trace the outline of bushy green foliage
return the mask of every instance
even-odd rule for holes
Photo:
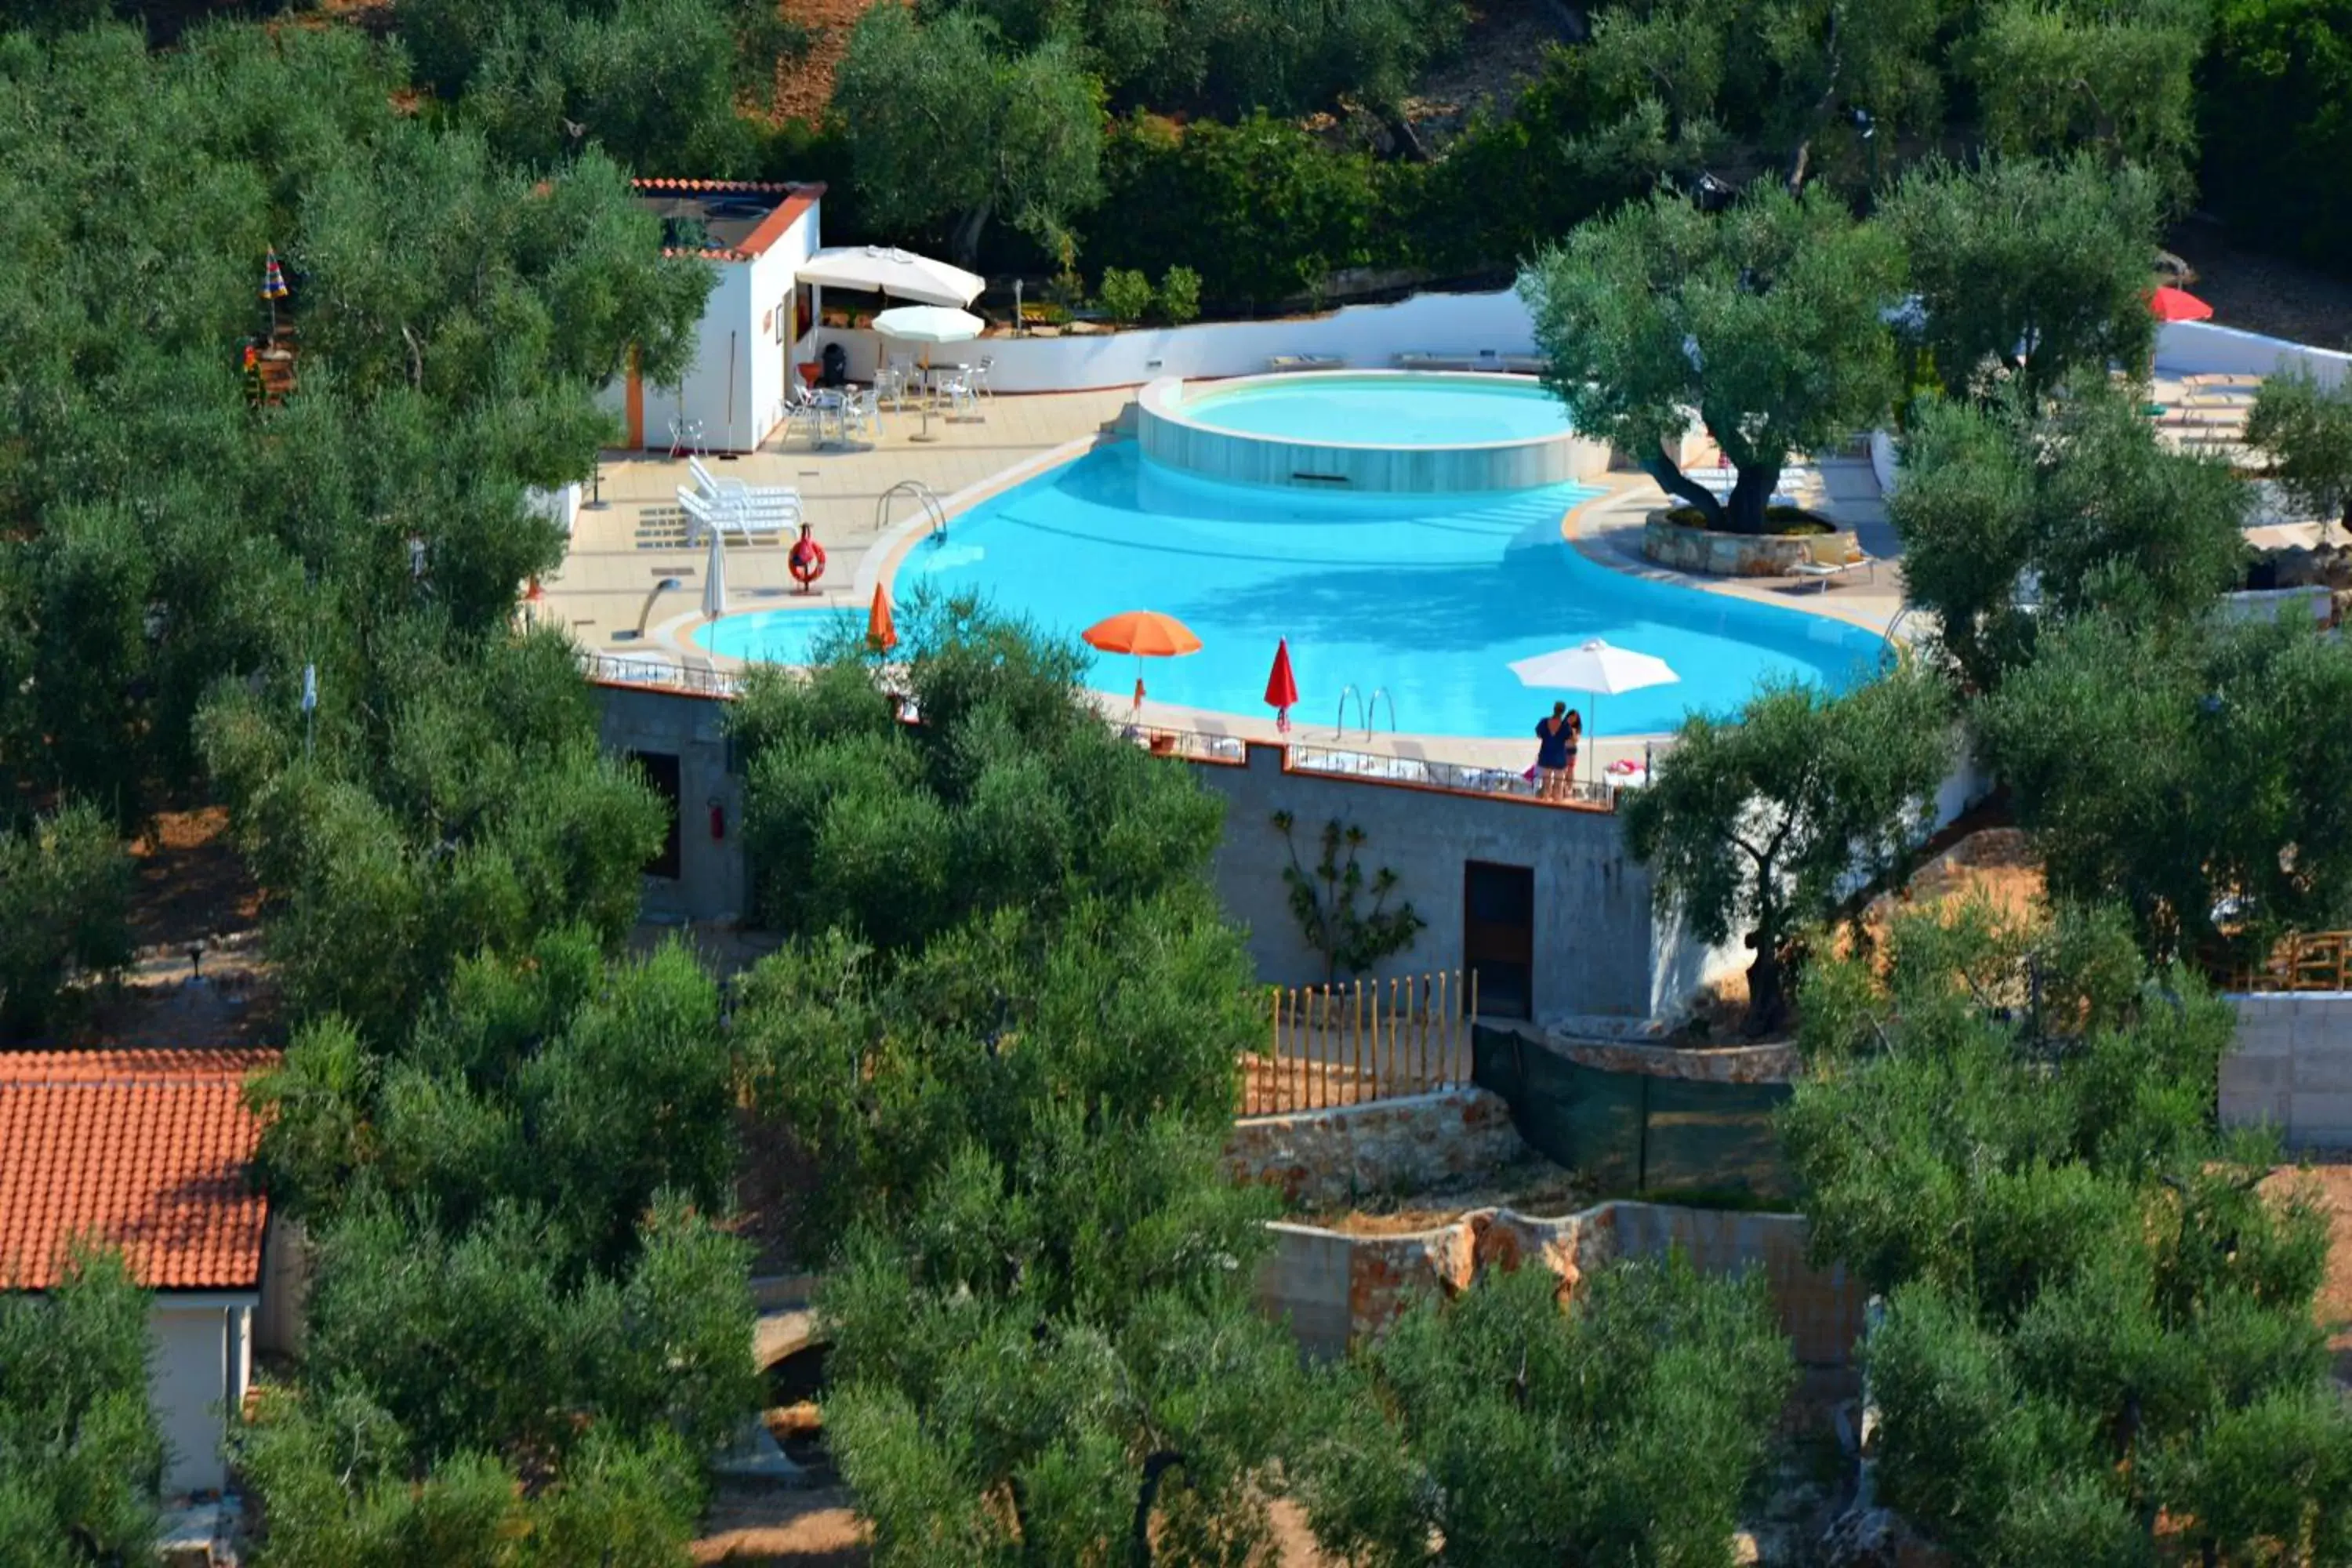
[[[1988,691],[2032,658],[2038,640],[2069,619],[2105,607],[2167,626],[2199,616],[2240,579],[2246,549],[2240,531],[2250,499],[2225,462],[2168,449],[2138,409],[2137,396],[2095,374],[2073,385],[2054,409],[2021,392],[1983,405],[1943,404],[1917,410],[1903,440],[1904,482],[1887,508],[1904,544],[1906,582],[1911,602],[1937,616],[1937,647],[1966,686]]]
[[[2265,377],[2247,420],[2245,441],[2268,459],[2268,477],[2280,487],[2288,503],[2309,516],[2334,521],[2352,534],[2352,389],[2342,383],[2324,388],[2309,372],[2299,367]]]
[[[2159,195],[2153,181],[2137,168],[2112,170],[2080,153],[2064,163],[1996,158],[1972,168],[1930,161],[1907,174],[1880,210],[1903,240],[1918,310],[1904,334],[1916,342],[1940,373],[1947,394],[1957,398],[1988,396],[1999,384],[2016,383],[2029,396],[2046,396],[2070,377],[2117,365],[2143,374],[2152,363],[2156,321],[2146,304],[2157,238]]]
[[[1100,85],[1082,68],[1072,45],[1056,37],[1022,52],[1009,52],[982,14],[961,8],[922,22],[911,7],[886,5],[868,9],[856,22],[836,78],[833,107],[846,130],[864,216],[877,227],[945,236],[957,261],[975,264],[982,233],[992,219],[1001,217],[1053,256],[1067,245],[1071,221],[1099,199],[1104,117]]]
[[[556,633],[487,638],[457,656],[433,642],[430,618],[419,618],[404,647],[380,647],[375,666],[322,668],[314,743],[292,701],[273,704],[241,689],[224,689],[200,716],[201,750],[229,796],[257,876],[270,891],[268,939],[289,999],[299,1015],[340,1013],[374,1042],[403,1035],[462,961],[480,952],[519,956],[544,933],[579,922],[607,945],[618,942],[635,917],[640,869],[661,839],[662,805],[635,775],[596,746],[593,699],[578,676],[570,643]]]
[[[2274,1543],[2311,1541],[2340,1559],[2346,1486],[2352,1485],[2352,1422],[2327,1387],[2327,1355],[2310,1310],[2326,1259],[2326,1222],[2302,1197],[2272,1195],[2258,1185],[2273,1153],[2258,1139],[2221,1140],[2210,1128],[2218,1066],[2233,1033],[2233,1012],[2183,969],[2147,969],[2121,913],[2065,911],[2043,922],[2006,922],[1981,906],[1896,919],[1881,967],[1857,958],[1820,965],[1807,981],[1803,1045],[1810,1066],[1784,1118],[1788,1146],[1807,1185],[1815,1253],[1851,1268],[1889,1303],[1867,1352],[1880,1417],[1879,1494],[1967,1565],[2062,1560],[2140,1565],[2181,1543],[2216,1563],[2270,1563]]]
[[[2197,135],[2194,70],[2205,47],[2210,16],[2210,0],[1989,0],[1959,53],[1981,112],[1986,144],[2007,155],[2063,156],[2085,148],[2112,163],[2136,163],[2152,175],[2176,212],[2184,208],[2192,189]]]
[[[1199,272],[1189,266],[1171,266],[1163,275],[1158,296],[1160,317],[1170,325],[1181,326],[1197,319],[1201,312],[1201,279]]]
[[[1769,500],[1791,453],[1820,450],[1867,426],[1887,408],[1895,390],[1892,342],[1881,315],[1896,297],[1901,257],[1891,235],[1878,225],[1857,225],[1844,208],[1815,190],[1795,198],[1777,186],[1758,185],[1724,215],[1709,215],[1671,192],[1582,226],[1528,267],[1518,285],[1535,318],[1535,336],[1549,363],[1545,378],[1580,430],[1609,442],[1719,529],[1760,533]],[[1693,408],[1738,477],[1727,500],[1683,476],[1675,456]]]
[[[106,817],[87,805],[73,804],[34,818],[17,832],[0,832],[0,1040],[42,1029],[55,1018],[71,971],[104,972],[127,963],[131,950],[127,920],[131,884],[131,864]]]
[[[153,1500],[164,1463],[163,1441],[148,1399],[149,1296],[136,1286],[119,1254],[80,1254],[68,1260],[58,1283],[41,1295],[0,1289],[0,1568],[71,1568],[152,1561],[155,1521]]]
[[[1587,1276],[1565,1313],[1556,1299],[1558,1281],[1547,1269],[1489,1270],[1465,1298],[1421,1304],[1343,1375],[1321,1428],[1297,1460],[1300,1489],[1320,1545],[1366,1568],[1520,1562],[1711,1563],[1724,1560],[1743,1489],[1762,1463],[1772,1422],[1794,1378],[1788,1347],[1772,1319],[1761,1275],[1710,1281],[1677,1253],[1663,1264],[1620,1263]]]
[[[134,823],[155,797],[201,779],[192,721],[210,689],[227,681],[290,721],[304,663],[320,667],[327,702],[367,706],[380,668],[502,630],[523,581],[560,558],[561,534],[523,508],[523,489],[585,476],[609,425],[591,398],[635,343],[649,377],[674,377],[690,358],[708,268],[660,258],[656,221],[635,206],[620,169],[594,153],[541,176],[499,163],[477,135],[395,109],[397,58],[352,28],[198,28],[173,52],[151,55],[133,30],[97,27],[40,47],[24,35],[0,36],[0,193],[14,238],[0,253],[0,350],[12,366],[0,497],[0,786],[72,790]],[[299,389],[282,408],[249,409],[237,372],[237,344],[268,321],[257,294],[262,258],[273,245],[287,265],[302,349]],[[94,167],[138,199],[89,202]],[[410,539],[425,545],[425,579],[410,578]]]
[[[2330,929],[2352,918],[2352,821],[2333,782],[2352,761],[2352,656],[2298,615],[2277,625],[2198,621],[2168,629],[2130,611],[2081,621],[2043,640],[2032,665],[2013,674],[1974,718],[1982,755],[2005,781],[2053,890],[2071,899],[2113,898],[2128,909],[2151,952],[2196,958],[2223,948],[2242,958],[2259,958],[2277,938],[2292,931]]]
[[[806,1256],[836,1258],[819,1303],[834,1331],[827,1425],[884,1563],[1108,1561],[1147,1539],[1161,1562],[1239,1563],[1259,1541],[1297,1370],[1279,1330],[1252,1313],[1245,1297],[1271,1202],[1224,1179],[1218,1158],[1235,1103],[1235,1062],[1261,1028],[1243,950],[1204,882],[1219,811],[1189,773],[1117,737],[1078,688],[1085,655],[967,604],[915,600],[901,617],[903,679],[921,721],[902,726],[859,650],[845,646],[807,676],[758,677],[733,717],[751,777],[746,829],[767,882],[766,907],[793,940],[743,977],[733,1022],[755,1108],[811,1181],[795,1237]]]
[[[2352,190],[2329,173],[2352,165],[2352,4],[2345,0],[2220,0],[2198,102],[2198,131],[2204,151],[2200,180],[2202,202],[2227,219],[2231,232],[2340,273],[2352,262]]]
[[[263,1568],[319,1568],[361,1563],[390,1568],[565,1568],[592,1562],[619,1568],[681,1568],[700,1492],[692,1456],[677,1436],[658,1432],[635,1444],[595,1426],[580,1441],[560,1476],[525,1487],[520,1460],[477,1449],[453,1455],[425,1471],[411,1436],[389,1413],[361,1392],[344,1389],[301,1396],[274,1392],[240,1453],[246,1472],[268,1504],[268,1531],[257,1559]]]
[[[1628,847],[1652,868],[1658,901],[1709,944],[1740,934],[1755,953],[1748,973],[1748,1031],[1760,1034],[1778,1026],[1784,1017],[1789,971],[1802,960],[1798,939],[1803,928],[1829,919],[1856,882],[1900,880],[1927,833],[1937,787],[1952,763],[1955,749],[1948,691],[1931,674],[1908,666],[1838,697],[1804,685],[1769,686],[1747,704],[1734,722],[1695,714],[1686,720],[1649,788],[1634,793],[1623,807]]]
[[[1113,268],[1104,270],[1098,285],[1098,298],[1103,308],[1115,322],[1125,325],[1139,322],[1150,308],[1154,295],[1148,279],[1139,271]]]
[[[1326,957],[1326,984],[1369,970],[1384,959],[1409,949],[1426,923],[1407,900],[1390,909],[1387,901],[1400,881],[1393,869],[1383,867],[1367,878],[1358,857],[1367,837],[1359,826],[1328,820],[1319,835],[1319,856],[1311,870],[1301,862],[1293,833],[1294,820],[1286,811],[1275,814],[1274,826],[1284,835],[1290,863],[1282,870],[1292,914],[1309,946]],[[1359,908],[1359,899],[1370,891],[1370,907]]]
[[[1402,100],[1420,68],[1457,38],[1464,13],[1457,0],[1350,0],[1335,5],[1320,0],[924,0],[926,16],[965,12],[987,18],[1019,49],[1055,41],[1068,44],[1120,102],[1170,109],[1296,114],[1329,106],[1343,95],[1386,108]]]
[[[1390,218],[1398,174],[1360,151],[1333,149],[1299,126],[1257,114],[1231,125],[1202,120],[1182,127],[1145,114],[1114,122],[1104,147],[1104,201],[1088,225],[1087,254],[1101,265],[1160,273],[1178,265],[1198,272],[1198,295],[1226,310],[1263,309],[1318,293],[1334,269],[1402,260],[1406,236]]]

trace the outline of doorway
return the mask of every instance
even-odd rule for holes
[[[1532,1018],[1534,894],[1532,868],[1468,860],[1465,865],[1464,969],[1474,978],[1479,1012],[1502,1017]]]
[[[644,875],[670,879],[678,879],[681,868],[682,833],[681,811],[682,796],[680,759],[677,754],[639,751],[628,753],[641,770],[645,782],[663,802],[667,818],[664,837],[656,852],[642,868]]]

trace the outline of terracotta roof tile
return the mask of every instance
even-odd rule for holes
[[[249,1185],[245,1170],[258,1147],[260,1123],[240,1100],[245,1078],[278,1059],[274,1051],[130,1049],[0,1054],[0,1287],[39,1289],[54,1283],[67,1242],[82,1235],[123,1248],[140,1282],[152,1289],[249,1289],[258,1283],[268,1201]]]

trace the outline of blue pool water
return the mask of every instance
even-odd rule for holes
[[[1306,441],[1406,447],[1481,445],[1562,436],[1571,428],[1562,404],[1532,380],[1415,376],[1406,393],[1396,377],[1318,376],[1253,379],[1228,389],[1188,387],[1179,410],[1193,422],[1220,430]]]
[[[1842,688],[1877,666],[1883,643],[1875,634],[1833,619],[1628,576],[1587,561],[1559,537],[1563,511],[1591,491],[1573,485],[1477,496],[1326,495],[1213,482],[1150,464],[1122,442],[992,498],[953,521],[946,542],[918,544],[898,571],[892,594],[980,592],[1000,608],[1068,635],[1121,609],[1151,608],[1179,616],[1202,637],[1204,650],[1189,658],[1144,661],[1144,679],[1156,700],[1265,717],[1262,696],[1278,637],[1288,637],[1301,700],[1295,719],[1328,727],[1346,685],[1392,695],[1397,730],[1461,736],[1528,735],[1557,694],[1524,689],[1507,668],[1512,661],[1597,637],[1666,659],[1682,681],[1601,700],[1596,733],[1628,734],[1672,729],[1690,706],[1718,712],[1745,700],[1760,677],[1781,674]],[[698,634],[712,653],[798,664],[826,630],[864,626],[857,613],[782,610],[726,616]],[[1122,699],[1132,689],[1136,660],[1097,655],[1090,680]]]

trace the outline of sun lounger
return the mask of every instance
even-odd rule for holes
[[[787,490],[754,498],[715,500],[697,490],[680,487],[676,491],[679,504],[688,516],[688,543],[698,542],[713,528],[724,535],[738,535],[747,539],[762,535],[779,535],[797,531],[803,513],[796,492]]]
[[[1796,563],[1791,569],[1791,575],[1818,582],[1821,592],[1825,594],[1832,581],[1857,569],[1865,570],[1874,583],[1876,559],[1855,548],[1849,551],[1836,535],[1827,535],[1809,546],[1811,559]]]
[[[1267,361],[1269,372],[1276,373],[1335,370],[1344,368],[1345,361],[1341,356],[1318,354],[1286,354],[1274,356]]]
[[[1414,352],[1403,352],[1393,356],[1397,368],[1410,370],[1469,370],[1480,367],[1480,357],[1477,353]]]

